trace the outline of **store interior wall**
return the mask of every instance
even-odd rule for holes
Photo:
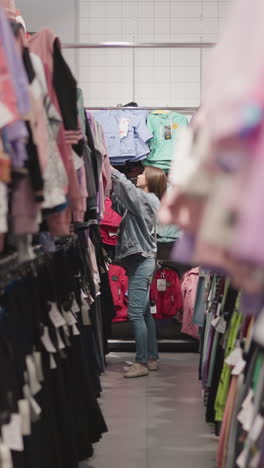
[[[60,37],[63,42],[78,42],[79,36],[79,0],[47,0],[43,1],[37,0],[16,0],[16,6],[21,12],[26,22],[28,31],[33,32],[39,31],[42,27],[49,27]],[[72,50],[65,50],[65,55],[71,67],[75,72],[78,77],[79,70],[78,57],[79,53]]]
[[[200,49],[138,49],[134,52],[130,50],[81,50],[80,55],[80,80],[84,93],[86,105],[97,106],[124,104],[134,98],[140,105],[155,106],[198,106],[200,102],[201,81],[206,65],[208,51],[204,50],[201,55]],[[80,22],[80,42],[124,41],[153,42],[201,41],[212,42],[217,41],[223,18],[230,0],[81,0],[79,8]],[[133,64],[135,64],[136,73],[133,80]]]

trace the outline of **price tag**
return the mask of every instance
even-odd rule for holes
[[[33,422],[37,421],[42,411],[41,408],[31,393],[30,388],[27,384],[23,388],[23,392],[24,398],[28,400],[30,405],[31,415],[31,419]]]
[[[247,454],[248,453],[246,449],[244,449],[237,459],[236,462],[237,466],[240,468],[246,468]]]
[[[120,135],[120,139],[127,137],[128,133],[129,125],[130,120],[126,118],[122,118],[120,121],[119,126]]]
[[[249,436],[252,441],[255,442],[258,440],[263,431],[264,427],[264,419],[259,413],[254,420],[252,428],[251,428]]]
[[[241,360],[237,363],[233,369],[232,374],[233,375],[237,376],[241,374],[243,371],[246,365],[246,363],[241,357]]]
[[[13,468],[13,464],[10,450],[5,444],[1,443],[0,444],[0,464],[1,468]]]
[[[259,468],[260,464],[261,456],[261,452],[257,452],[253,458],[252,458],[249,468]]]
[[[227,358],[225,361],[228,365],[234,367],[242,358],[242,350],[240,347],[236,347]]]
[[[79,330],[76,325],[75,323],[72,327],[73,335],[75,336],[79,336],[80,334]]]
[[[18,406],[20,417],[21,417],[22,431],[23,436],[30,436],[31,434],[31,422],[30,405],[29,401],[27,399],[23,399],[18,401]]]
[[[58,348],[59,350],[63,350],[65,349],[65,345],[64,344],[60,333],[58,329],[56,329],[56,335],[58,344]]]
[[[24,448],[22,433],[22,423],[20,414],[12,414],[10,423],[2,426],[2,435],[4,444],[11,450],[21,452],[25,449]]]
[[[28,373],[29,379],[29,383],[32,395],[36,395],[41,389],[42,387],[39,382],[37,375],[36,368],[34,360],[32,356],[27,356],[26,359],[26,365]]]
[[[47,352],[52,353],[56,353],[56,349],[53,344],[50,337],[49,332],[49,331],[48,327],[44,327],[43,335],[42,335],[41,339],[42,343],[45,348]]]
[[[77,323],[77,320],[72,312],[66,312],[65,314],[65,318],[68,325],[68,326],[72,326]]]
[[[39,352],[34,352],[33,354],[33,358],[35,363],[36,371],[39,382],[43,382],[44,381],[44,377],[42,364],[42,360],[41,353]]]
[[[76,300],[74,299],[71,307],[71,311],[74,313],[78,313],[80,312],[80,308]]]
[[[167,279],[161,279],[163,278],[157,280],[157,290],[160,292],[165,292],[167,287],[166,280]]]
[[[150,307],[151,313],[153,315],[157,314],[157,307],[155,303],[154,305]]]
[[[57,368],[57,365],[54,357],[51,353],[50,356],[50,369],[53,370]]]
[[[66,322],[65,321],[58,308],[55,303],[51,303],[51,310],[49,311],[49,315],[50,319],[53,324],[55,328],[59,328],[64,326]]]

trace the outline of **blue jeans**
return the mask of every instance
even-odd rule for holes
[[[152,258],[147,258],[137,255],[133,255],[128,257],[125,265],[128,273],[129,280],[128,301],[129,299],[128,314],[129,318],[132,322],[134,335],[136,344],[136,362],[147,364],[148,360],[158,360],[158,349],[155,323],[152,315],[150,309],[149,295],[151,282],[155,267],[155,260]]]

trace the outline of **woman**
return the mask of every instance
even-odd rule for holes
[[[129,286],[128,297],[129,301],[128,316],[132,323],[136,346],[136,363],[123,375],[127,378],[147,376],[149,372],[158,370],[158,351],[155,324],[150,310],[149,295],[149,290],[155,267],[155,261],[157,249],[156,236],[156,219],[160,204],[160,200],[166,190],[167,185],[165,173],[160,169],[152,167],[146,167],[144,172],[137,179],[137,187],[116,169],[112,168],[112,174],[113,190],[112,195],[113,209],[120,214],[123,218],[120,228],[116,253],[116,259],[127,271],[129,279]]]

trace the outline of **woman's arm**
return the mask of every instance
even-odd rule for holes
[[[122,205],[127,209],[135,214],[139,214],[142,208],[142,193],[141,189],[135,187],[133,183],[127,179],[125,175],[121,173],[116,169],[112,168],[112,173],[113,195],[113,199],[118,198]]]

